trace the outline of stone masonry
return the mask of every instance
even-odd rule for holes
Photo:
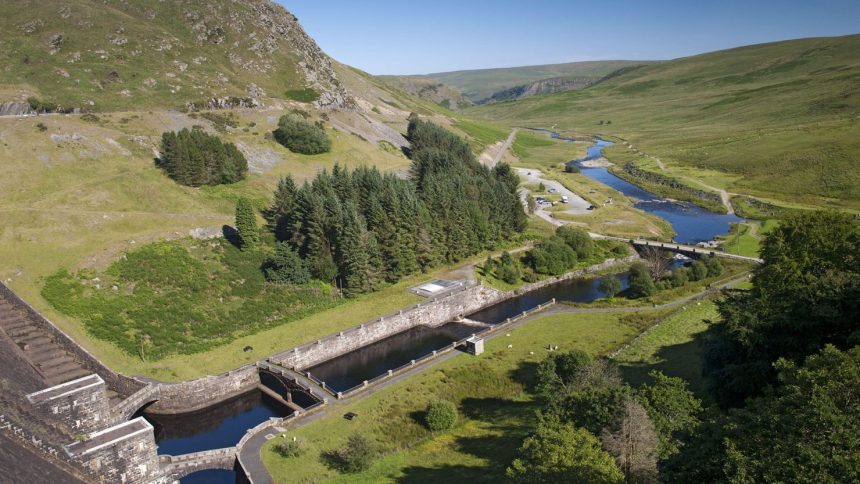
[[[85,440],[66,445],[65,450],[68,455],[83,465],[97,479],[93,482],[104,483],[126,483],[133,484],[150,482],[160,474],[159,460],[156,447],[153,427],[142,416],[133,420],[96,432],[89,434]]]
[[[273,356],[269,360],[288,368],[303,369],[339,356],[371,343],[420,325],[433,326],[440,326],[466,314],[472,313],[503,300],[508,294],[492,288],[478,284],[469,286],[462,290],[422,303],[405,310],[361,325],[303,346]]]
[[[65,383],[27,395],[29,402],[44,413],[49,414],[66,424],[71,431],[76,434],[84,434],[98,430],[112,421],[111,411],[104,381],[98,375],[92,374],[85,377]]]

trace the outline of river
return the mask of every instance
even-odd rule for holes
[[[603,149],[613,143],[597,138],[595,144],[588,148],[586,157],[580,160],[570,161],[579,167],[582,174],[609,186],[635,200],[634,206],[644,211],[658,216],[668,221],[676,232],[675,240],[680,243],[693,244],[712,240],[718,236],[727,234],[734,223],[745,220],[735,215],[715,213],[685,201],[672,201],[660,197],[612,174],[607,168],[601,167],[590,168],[581,166],[583,162],[597,159],[603,156]]]

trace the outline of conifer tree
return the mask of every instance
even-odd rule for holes
[[[259,244],[259,230],[257,226],[256,216],[251,202],[246,198],[240,197],[237,202],[236,208],[235,221],[237,231],[241,240],[243,249],[253,249]]]

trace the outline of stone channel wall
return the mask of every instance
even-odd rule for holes
[[[251,391],[260,383],[258,368],[254,364],[241,367],[222,374],[178,383],[152,383],[161,386],[158,400],[146,410],[156,413],[178,414],[196,411]]]
[[[460,316],[472,313],[505,299],[509,294],[478,284],[472,284],[456,292],[420,303],[412,307],[327,337],[312,343],[272,356],[270,360],[284,367],[299,369],[307,368],[352,351],[369,344],[420,325],[435,327],[445,324]]]
[[[21,310],[27,313],[34,324],[50,335],[59,346],[70,354],[87,369],[101,376],[109,388],[124,396],[131,395],[144,386],[142,383],[136,380],[117,373],[110,369],[56,326],[48,320],[11,290],[8,286],[0,282],[0,294],[9,301],[14,303]]]

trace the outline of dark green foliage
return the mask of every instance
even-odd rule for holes
[[[690,272],[688,269],[681,267],[673,269],[671,276],[669,280],[672,288],[673,287],[677,288],[686,285],[689,281]]]
[[[41,132],[44,132],[48,130],[47,126],[44,123],[40,122],[36,124],[37,129]]]
[[[525,439],[518,452],[518,456],[506,470],[508,477],[517,482],[532,483],[574,483],[608,484],[624,482],[624,477],[611,456],[603,450],[597,438],[584,429],[576,428],[569,423],[562,423],[557,418],[540,416],[534,433]]]
[[[648,297],[652,295],[656,292],[656,288],[652,279],[650,271],[647,265],[641,262],[637,262],[631,265],[630,271],[629,282],[630,286],[628,290],[631,297],[636,298]]]
[[[584,229],[563,225],[556,230],[556,235],[563,239],[576,253],[579,259],[587,259],[591,257],[594,251],[594,242],[588,232]]]
[[[313,277],[323,281],[336,283],[348,295],[359,294],[444,262],[453,262],[494,247],[525,228],[525,214],[517,196],[513,175],[509,168],[487,169],[475,161],[467,144],[452,134],[434,125],[415,120],[410,123],[412,135],[413,179],[405,180],[392,174],[382,174],[375,168],[360,167],[351,172],[337,165],[330,171],[322,171],[311,181],[298,188],[289,177],[281,181],[275,193],[273,205],[264,213],[278,240],[286,242],[306,261]],[[511,261],[511,268],[504,276],[510,280],[519,279],[517,263]]]
[[[254,208],[250,201],[247,198],[241,197],[237,201],[235,215],[235,225],[240,237],[243,249],[254,249],[259,243],[259,229],[257,225],[256,216]]]
[[[296,288],[289,286],[266,285],[261,268],[264,255],[259,251],[242,251],[222,240],[213,247],[196,249],[193,256],[180,242],[164,242],[147,245],[130,252],[110,266],[98,281],[61,270],[46,279],[41,295],[63,314],[79,318],[88,332],[100,339],[114,343],[127,354],[150,360],[157,360],[175,354],[190,354],[207,350],[242,336],[301,318],[337,304],[339,300],[332,295],[330,287],[320,284]]]
[[[765,238],[761,252],[764,263],[755,270],[753,278],[754,288],[750,291],[733,295],[718,305],[723,322],[713,325],[705,354],[705,374],[715,397],[722,406],[739,406],[749,396],[758,394],[777,377],[772,363],[781,357],[797,363],[830,343],[844,349],[855,343],[860,327],[860,223],[850,215],[831,212],[811,212],[789,217]]]
[[[530,265],[538,274],[560,275],[566,272],[575,266],[577,262],[577,256],[575,251],[561,238],[556,235],[544,240],[534,249],[530,250],[527,257]]]
[[[592,362],[592,358],[587,354],[581,351],[576,350],[566,353],[561,353],[551,354],[539,363],[536,373],[535,388],[537,392],[546,398],[550,399],[560,392],[568,385],[572,384],[576,379],[580,371]]]
[[[32,110],[38,113],[52,113],[58,111],[59,107],[56,103],[41,100],[32,96],[27,98],[27,102]]]
[[[213,185],[234,183],[246,177],[248,169],[247,161],[242,153],[231,143],[222,143],[217,136],[212,136],[199,129],[183,129],[177,133],[173,132],[166,132],[162,135],[160,159],[156,162],[167,174],[178,183],[190,186]]]
[[[607,298],[612,298],[620,292],[622,288],[621,281],[617,277],[613,276],[605,276],[601,281],[599,285],[599,290],[605,293]]]
[[[723,268],[722,264],[716,256],[706,256],[702,258],[702,260],[707,268],[707,277],[717,277],[723,274]]]
[[[580,169],[576,164],[572,163],[566,163],[564,169],[565,173],[580,173]]]
[[[276,246],[274,254],[265,261],[263,268],[266,278],[270,282],[290,284],[305,284],[310,280],[311,275],[306,263],[291,247],[288,243],[283,242],[279,242]]]
[[[691,265],[689,272],[689,279],[693,281],[699,281],[704,279],[708,277],[708,268],[705,263],[699,260],[695,260]]]
[[[429,430],[436,432],[449,430],[455,426],[459,417],[456,405],[452,402],[445,400],[433,401],[428,405],[425,417],[425,422]]]
[[[303,89],[293,89],[285,91],[285,97],[289,99],[301,102],[307,103],[311,103],[316,101],[320,98],[320,94],[313,89],[309,88],[305,88]]]
[[[342,472],[351,473],[357,473],[368,469],[373,463],[377,453],[368,439],[358,434],[349,436],[346,446],[337,452],[338,467]]]
[[[809,357],[802,367],[783,359],[775,365],[779,375],[777,385],[768,389],[763,396],[750,399],[745,409],[733,409],[727,416],[717,415],[692,434],[680,453],[669,459],[665,466],[664,478],[669,482],[800,482],[808,483],[834,482],[857,482],[860,478],[860,407],[860,348],[855,347],[845,352],[828,345],[820,352]]]
[[[698,414],[702,411],[701,401],[694,394],[688,390],[688,385],[683,379],[665,376],[662,372],[652,371],[649,376],[653,382],[643,386],[636,391],[636,398],[645,409],[653,422],[657,433],[659,442],[658,453],[660,458],[664,459],[680,450],[679,434],[693,432],[699,424]]]
[[[331,150],[331,141],[321,124],[315,124],[301,116],[296,114],[286,114],[280,118],[277,129],[273,133],[276,140],[291,151],[298,153],[310,155],[325,153]]]
[[[509,284],[514,284],[519,281],[522,275],[519,265],[515,262],[509,253],[504,251],[494,269],[496,277],[504,281]]]
[[[617,420],[625,401],[630,398],[631,392],[629,386],[617,384],[596,384],[594,385],[587,385],[571,391],[552,402],[548,410],[553,414],[557,415],[564,421],[571,422],[578,427],[584,428],[596,435],[600,434],[601,430],[612,426]]]

